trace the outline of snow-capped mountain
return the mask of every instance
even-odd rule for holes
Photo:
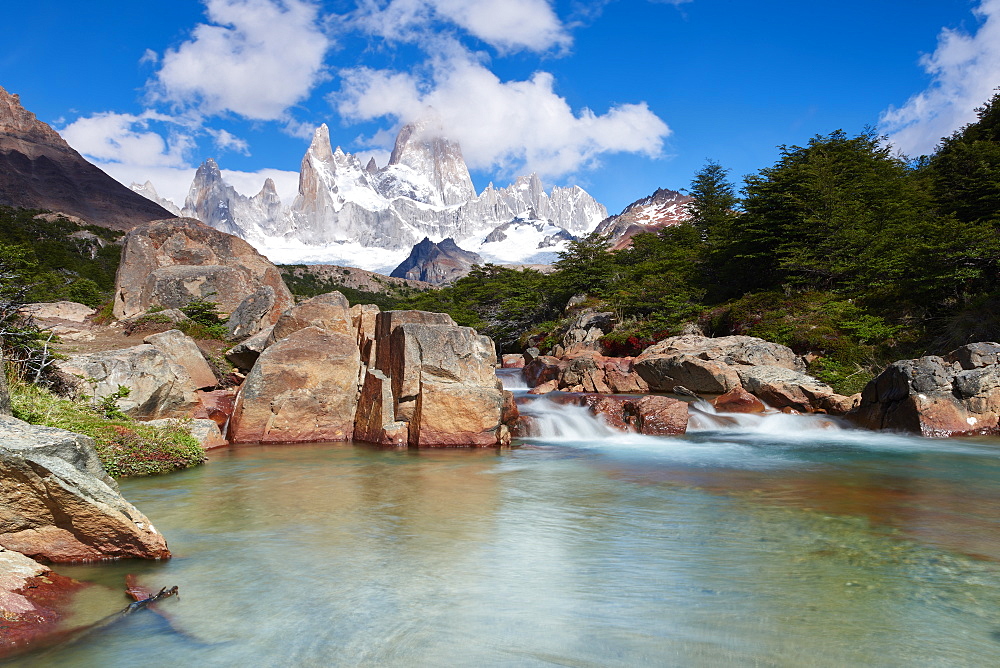
[[[496,188],[492,183],[477,196],[459,145],[445,138],[437,121],[406,125],[399,133],[388,164],[380,169],[372,158],[365,166],[357,156],[332,147],[327,125],[318,127],[302,160],[297,197],[289,204],[281,202],[271,181],[254,197],[245,197],[224,181],[216,163],[209,159],[198,169],[181,214],[199,219],[219,229],[242,237],[279,262],[352,261],[367,268],[395,266],[417,242],[426,237],[436,242],[450,237],[465,248],[482,246],[495,227],[521,220],[554,228],[539,237],[538,243],[564,229],[566,236],[585,234],[607,216],[606,209],[580,187],[555,188],[546,194],[537,175],[522,176],[506,188]],[[550,245],[525,247],[526,238],[520,234],[516,248],[486,256],[511,257],[510,263],[558,250]],[[161,201],[150,182],[132,189],[156,201]]]
[[[675,191],[661,188],[656,190],[652,195],[632,203],[619,214],[609,217],[601,222],[594,231],[606,237],[611,241],[612,249],[620,249],[631,245],[631,237],[643,232],[655,232],[662,228],[683,223],[689,218],[688,205],[694,198]]]

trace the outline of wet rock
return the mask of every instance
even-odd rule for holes
[[[756,367],[742,367],[738,369],[740,380],[744,388],[769,405],[776,408],[789,407],[801,412],[836,412],[845,402],[850,403],[849,398],[839,395],[829,386],[808,375],[777,366],[758,366]]]
[[[170,557],[164,538],[143,514],[121,497],[116,483],[103,471],[91,438],[63,430],[28,424],[14,418],[2,417],[0,421],[0,515],[0,546],[29,556],[55,562],[95,561],[132,557],[158,559]]]
[[[0,660],[20,651],[48,635],[59,631],[59,623],[67,616],[69,607],[74,594],[88,585],[58,575],[45,566],[19,553],[0,547],[0,630]]]
[[[523,368],[525,365],[525,360],[524,355],[518,354],[504,354],[502,357],[502,368]]]
[[[625,394],[632,393],[645,393],[649,391],[649,386],[635,370],[633,366],[634,358],[605,358],[603,362],[604,380],[612,392]]]
[[[670,397],[654,395],[650,395],[637,399],[633,399],[625,402],[623,406],[623,418],[626,423],[630,424],[640,433],[650,435],[674,435],[686,433],[689,416],[687,403]]]
[[[202,391],[197,392],[199,407],[195,409],[193,415],[194,419],[211,419],[224,434],[235,407],[236,392],[228,389],[223,389],[206,392]]]
[[[581,356],[569,360],[565,362],[560,376],[559,383],[561,387],[570,388],[581,387],[582,391],[606,394],[612,392],[604,380],[604,369],[597,358],[586,356]]]
[[[733,413],[762,413],[766,410],[766,406],[755,396],[747,391],[741,386],[717,397],[710,402],[718,412]]]
[[[540,384],[529,390],[528,389],[528,394],[537,395],[547,394],[559,390],[559,381],[556,379],[551,379]]]
[[[930,437],[945,437],[959,435],[992,434],[1000,432],[1000,364],[992,362],[999,346],[995,342],[965,345],[945,357],[930,356],[894,362],[864,388],[858,406],[849,412],[847,417],[858,425],[868,428],[911,432]]]
[[[557,381],[557,386],[562,373],[563,367],[560,360],[553,356],[538,356],[525,365],[523,373],[526,382],[529,387],[535,387],[551,380]]]
[[[581,405],[587,406],[593,414],[602,417],[608,425],[623,431],[629,430],[630,425],[625,416],[625,404],[634,400],[626,397],[602,395],[598,394],[587,394],[580,398]]]

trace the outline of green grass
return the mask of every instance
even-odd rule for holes
[[[9,383],[14,416],[29,423],[60,428],[86,435],[94,439],[98,455],[106,472],[113,477],[144,476],[160,474],[201,464],[205,459],[204,450],[183,426],[163,427],[146,425],[127,418],[108,419],[93,408],[82,403],[60,398],[41,388],[15,380]]]

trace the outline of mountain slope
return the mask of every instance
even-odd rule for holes
[[[19,97],[0,87],[0,204],[19,207],[45,209],[66,213],[103,227],[125,230],[145,221],[174,217],[171,213],[159,205],[122,185],[85,159],[73,149],[49,126],[39,120],[22,106]]]

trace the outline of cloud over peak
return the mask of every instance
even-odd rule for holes
[[[431,108],[440,118],[450,139],[457,140],[471,169],[497,168],[509,175],[527,169],[555,178],[594,165],[602,153],[637,152],[654,158],[661,154],[664,139],[671,133],[667,125],[643,103],[614,105],[603,115],[586,108],[576,112],[555,92],[553,75],[539,71],[526,80],[504,81],[470,55],[457,51],[431,61],[428,75],[356,67],[342,72],[342,90],[331,99],[341,116],[360,121],[389,117],[403,124],[424,119]]]

